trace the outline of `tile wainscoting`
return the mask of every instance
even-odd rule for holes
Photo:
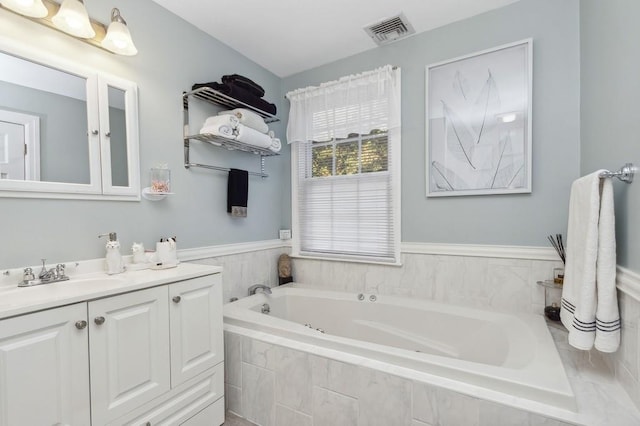
[[[622,325],[621,332],[621,344],[619,350],[610,356],[606,357],[608,364],[615,372],[617,381],[621,384],[636,405],[640,410],[640,291],[640,275],[619,266],[617,275],[618,285],[618,298]]]
[[[545,260],[517,259],[448,255],[402,253],[402,266],[392,266],[296,258],[293,262],[293,271],[296,282],[321,286],[332,289],[358,293],[395,295],[416,298],[423,298],[455,304],[486,308],[491,307],[501,311],[541,313],[544,307],[544,288],[536,284],[537,281],[551,278],[554,267],[561,266],[560,262]],[[547,291],[548,303],[554,301],[559,302],[560,294],[558,290],[551,289]]]
[[[576,353],[564,345],[566,334],[559,330],[553,332],[571,384],[577,394],[578,414],[548,406],[493,392],[445,379],[435,379],[412,370],[351,356],[344,362],[342,354],[302,344],[279,338],[271,338],[263,333],[249,331],[233,326],[225,326],[225,396],[228,410],[262,426],[427,426],[431,425],[450,426],[545,425],[545,426],[614,424],[618,426],[635,426],[640,420],[640,415],[620,386],[607,377],[607,368],[602,361],[588,360],[584,353]]]
[[[456,304],[480,307],[492,307],[497,310],[541,313],[545,304],[545,290],[535,282],[551,278],[553,268],[560,266],[552,249],[491,246],[440,245],[404,243],[401,266],[392,266],[297,258],[293,259],[293,273],[297,282],[322,286],[332,289],[373,294],[388,294],[430,299]],[[180,250],[180,260],[224,266],[224,299],[226,303],[233,297],[246,297],[248,286],[259,283],[277,286],[277,260],[280,254],[291,252],[288,244],[279,240]],[[593,360],[602,359],[636,405],[640,408],[640,274],[618,267],[618,293],[622,324],[621,348],[614,354],[601,354],[595,350],[589,353]],[[547,304],[560,299],[560,290],[547,290]],[[280,408],[280,415],[287,417],[284,411]],[[568,347],[577,354],[582,352]]]

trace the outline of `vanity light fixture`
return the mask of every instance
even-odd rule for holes
[[[89,17],[83,0],[64,0],[61,4],[52,0],[0,0],[0,7],[25,17],[40,24],[73,36],[87,43],[119,55],[132,56],[138,52],[133,42],[128,28],[118,9],[114,8],[111,13],[111,22],[107,30],[107,26]]]
[[[102,42],[102,46],[106,49],[114,53],[127,56],[132,56],[137,54],[137,50],[133,42],[128,28],[126,22],[122,17],[118,8],[113,8],[111,14],[111,22],[107,30],[106,36]]]
[[[59,29],[64,32],[77,37],[89,39],[95,37],[96,33],[92,27],[89,18],[88,13],[84,5],[83,0],[64,0],[59,9],[58,12],[52,19],[53,24]]]
[[[48,14],[48,10],[41,0],[2,0],[1,2],[2,6],[22,15],[35,18],[45,18]]]

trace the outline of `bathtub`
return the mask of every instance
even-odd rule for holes
[[[576,411],[575,399],[559,356],[543,316],[530,314],[506,314],[430,301],[383,295],[357,294],[325,290],[296,283],[274,288],[271,295],[259,294],[224,305],[224,320],[226,325],[258,331],[281,339],[329,349],[468,384],[512,397],[522,398],[566,410]]]

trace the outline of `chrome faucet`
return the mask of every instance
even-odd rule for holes
[[[271,289],[269,286],[262,284],[257,284],[250,287],[249,287],[248,291],[250,296],[256,294],[256,290],[260,289],[266,294],[272,294]]]
[[[27,287],[63,281],[69,280],[69,277],[65,275],[65,264],[57,264],[55,268],[47,269],[45,265],[46,259],[42,259],[42,268],[38,275],[38,279],[36,279],[32,268],[28,267],[23,270],[23,280],[18,285],[18,287]]]

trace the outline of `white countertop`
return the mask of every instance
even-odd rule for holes
[[[116,275],[108,275],[103,272],[93,272],[82,274],[70,274],[70,280],[31,287],[17,287],[19,280],[10,283],[6,278],[0,284],[0,319],[27,313],[105,297],[174,282],[223,272],[222,267],[182,263],[175,268],[156,270],[127,271]]]

